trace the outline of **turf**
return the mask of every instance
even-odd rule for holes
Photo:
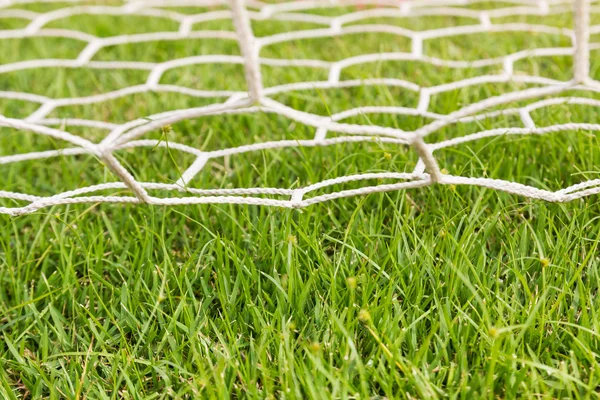
[[[474,187],[436,187],[342,199],[316,205],[302,211],[229,205],[164,207],[93,204],[55,207],[20,217],[0,217],[0,398],[154,399],[177,398],[597,398],[600,385],[600,317],[598,313],[600,213],[598,196],[563,204],[552,204]],[[442,167],[452,174],[501,178],[555,190],[600,175],[599,134],[573,130],[553,135],[487,139],[436,152]],[[322,148],[267,151],[212,161],[190,184],[195,187],[296,187],[347,174],[371,171],[411,171],[418,157],[408,148],[369,143]],[[168,139],[203,149],[217,149],[268,140],[312,137],[315,131],[279,116],[256,114],[203,118],[174,125]],[[79,156],[0,165],[1,189],[45,195],[117,179],[94,157]],[[145,72],[125,71],[36,69],[0,75],[0,90],[24,91],[58,98],[90,95],[145,82]],[[513,33],[486,37],[476,35],[426,42],[426,54],[455,59],[494,57],[528,48],[569,45],[562,36]],[[293,107],[324,115],[362,105],[416,105],[417,95],[402,89],[362,87],[354,89],[297,92],[275,98]],[[408,50],[408,42],[384,35],[349,36],[272,45],[263,50],[264,57],[339,59],[368,52]],[[149,114],[213,102],[178,95],[142,94],[93,105],[57,108],[51,117],[81,117],[121,122]],[[239,54],[234,41],[180,41],[109,47],[96,54],[96,60],[126,59],[156,62],[198,54]],[[342,80],[379,76],[404,78],[428,86],[476,76],[496,69],[452,70],[415,63],[386,62],[344,69]],[[116,156],[141,180],[172,183],[193,159],[159,148],[142,151],[119,151]],[[161,82],[206,89],[244,90],[243,70],[236,66],[204,66],[169,70]],[[79,29],[100,36],[177,29],[168,21],[147,17],[125,26],[122,17],[80,17],[51,23],[49,27]],[[0,41],[1,61],[76,56],[83,46],[77,41],[30,39]],[[489,96],[525,86],[513,83],[474,87],[432,97],[431,112],[447,113]],[[0,128],[0,155],[58,148],[64,144],[12,129]],[[600,122],[593,107],[563,105],[531,113],[538,126],[569,122]],[[572,67],[569,57],[549,57],[515,63],[515,71],[568,80]],[[266,85],[327,78],[326,71],[306,68],[263,67]],[[512,116],[452,126],[428,138],[431,142],[494,127],[521,126]],[[372,115],[348,122],[394,126],[409,130],[429,122],[424,118]],[[382,19],[378,21],[418,29],[470,23],[454,18]],[[36,109],[35,104],[0,99],[0,114],[22,118]],[[313,26],[274,23],[254,27],[260,36]],[[98,142],[106,132],[68,126],[68,130]],[[569,23],[562,14],[534,20],[559,26]],[[23,27],[22,20],[0,18],[0,29]],[[598,52],[594,52],[592,72],[598,80]],[[38,11],[64,4],[23,6]],[[574,92],[567,95],[599,96]]]

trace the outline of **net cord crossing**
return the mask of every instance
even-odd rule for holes
[[[531,111],[556,104],[575,104],[599,107],[600,101],[589,98],[559,96],[569,90],[600,92],[600,83],[590,77],[590,51],[600,48],[600,44],[590,43],[590,34],[600,33],[600,26],[590,26],[590,13],[596,9],[588,0],[509,0],[515,6],[476,10],[467,6],[479,0],[295,0],[274,4],[251,0],[131,0],[120,6],[80,5],[78,0],[70,0],[71,6],[40,13],[17,7],[33,0],[0,0],[0,16],[26,19],[30,21],[24,29],[0,30],[0,40],[25,38],[52,37],[83,41],[86,45],[75,59],[39,59],[0,64],[0,74],[38,68],[86,68],[148,71],[148,80],[143,84],[86,97],[57,99],[31,93],[0,90],[0,98],[39,103],[39,108],[22,120],[0,115],[0,125],[57,139],[68,146],[62,149],[0,156],[0,164],[91,154],[95,156],[119,178],[119,182],[103,183],[47,196],[37,196],[0,189],[0,198],[27,203],[21,206],[0,207],[0,213],[12,215],[27,214],[48,206],[96,202],[165,205],[233,203],[298,208],[338,198],[441,184],[448,185],[475,185],[551,202],[564,202],[600,193],[600,179],[588,180],[555,192],[504,180],[443,174],[434,154],[437,150],[485,138],[504,135],[550,134],[567,131],[600,131],[600,124],[569,123],[537,127],[530,115]],[[372,141],[412,147],[420,159],[412,172],[365,173],[339,177],[296,189],[268,188],[199,189],[188,186],[211,159],[266,150],[299,147],[331,146]],[[209,116],[260,112],[279,115],[316,129],[314,139],[270,141],[211,151],[203,151],[185,144],[144,139],[146,134],[181,121]],[[62,129],[65,120],[49,116],[60,107],[91,104],[147,92],[167,92],[202,98],[215,98],[221,101],[206,106],[165,112],[119,124],[104,121],[70,118],[68,125],[106,130],[104,139],[96,143]],[[572,47],[540,48],[525,50],[502,57],[467,61],[448,60],[424,55],[423,41],[453,36],[521,31],[563,35],[571,39]],[[388,33],[411,39],[411,51],[359,55],[334,62],[305,59],[277,59],[260,57],[261,49],[274,44],[298,40],[368,32]],[[419,100],[417,108],[368,106],[354,108],[326,117],[294,109],[273,99],[274,95],[302,90],[357,87],[362,85],[399,87],[418,93]],[[94,55],[107,46],[163,40],[202,39],[237,40],[241,56],[205,55],[182,58],[159,63],[128,61],[94,61]],[[417,61],[448,68],[501,66],[502,72],[424,88],[403,79],[375,78],[359,80],[340,80],[344,68],[378,61]],[[77,30],[46,28],[53,21],[77,15],[129,15],[167,18],[180,23],[178,32],[157,32],[100,38]],[[116,150],[166,146],[196,157],[176,183],[139,182],[115,155]],[[203,90],[160,83],[164,73],[178,67],[213,63],[242,65],[245,72],[247,91]],[[479,84],[518,82],[536,86],[488,98],[443,115],[429,111],[430,96]],[[513,64],[519,60],[547,56],[573,56],[573,79],[563,81],[532,75],[513,74]],[[352,25],[363,19],[391,16],[406,18],[416,16],[458,16],[474,19],[475,24],[422,31],[415,31],[384,24]],[[427,136],[448,126],[501,115],[517,115],[524,126],[488,130],[432,143],[426,141]],[[329,72],[327,81],[302,82],[265,87],[261,73],[263,65],[269,66],[321,68]],[[423,116],[433,120],[411,132],[384,126],[349,124],[343,120],[363,113]],[[254,37],[251,21],[266,20],[310,22],[321,24],[322,28],[287,32],[261,37]],[[547,15],[573,11],[573,29],[526,23],[496,23],[496,19],[516,15]],[[344,5],[378,5],[334,17],[309,14],[308,10]],[[233,20],[235,31],[193,30],[194,23],[227,19]],[[229,8],[190,15],[167,9],[176,6],[225,6]],[[349,182],[367,182],[367,186],[311,196],[312,192]],[[156,197],[151,191],[175,191],[186,197]],[[100,195],[104,190],[130,190],[130,196]],[[502,105],[527,100],[534,101],[522,107],[498,109]],[[386,179],[396,183],[369,185],[372,181]]]

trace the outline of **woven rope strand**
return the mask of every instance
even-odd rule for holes
[[[589,27],[590,23],[590,7],[589,0],[575,0],[574,7],[575,50],[574,63],[574,67],[575,71],[574,76],[575,81],[580,84],[585,82],[589,79],[590,61],[590,56],[589,41],[590,31]]]
[[[256,43],[250,22],[250,19],[243,0],[230,0],[232,12],[232,16],[238,39],[241,52],[245,62],[244,63],[247,85],[250,97],[254,103],[259,103],[262,96],[263,87],[259,59],[259,48]]]

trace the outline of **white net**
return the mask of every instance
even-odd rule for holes
[[[27,23],[23,28],[0,30],[0,41],[24,38],[52,38],[76,40],[87,44],[75,59],[52,58],[16,61],[0,65],[0,74],[33,69],[53,68],[145,71],[149,74],[145,83],[85,97],[52,98],[22,91],[0,91],[0,98],[39,104],[35,111],[23,118],[0,115],[0,126],[54,138],[65,143],[65,148],[0,156],[0,165],[89,154],[109,168],[120,181],[104,183],[90,182],[88,186],[48,196],[31,195],[14,191],[0,190],[0,198],[22,202],[16,206],[0,207],[0,213],[18,215],[55,205],[91,202],[142,203],[161,205],[216,203],[251,204],[298,208],[337,198],[440,184],[453,185],[475,185],[554,202],[565,202],[600,192],[600,179],[590,179],[557,191],[550,191],[519,183],[483,177],[465,177],[445,173],[436,160],[436,151],[465,143],[495,136],[541,134],[569,131],[599,131],[600,125],[587,123],[568,123],[537,127],[530,115],[531,111],[558,104],[576,104],[597,107],[600,101],[586,97],[563,96],[566,91],[599,92],[600,83],[589,77],[589,53],[599,46],[589,43],[590,34],[600,33],[600,26],[590,26],[590,13],[598,11],[588,1],[536,0],[513,0],[492,6],[472,7],[479,0],[423,0],[407,1],[385,0],[297,0],[272,4],[249,0],[244,4],[243,0],[134,0],[122,3],[88,4],[77,1],[42,12],[20,7],[35,1],[23,0],[0,0],[0,17],[26,19]],[[330,147],[342,144],[373,141],[411,148],[418,154],[418,162],[411,172],[369,172],[336,177],[301,187],[196,188],[192,183],[211,159],[293,147]],[[177,142],[151,139],[143,137],[170,124],[211,116],[253,113],[277,114],[314,130],[314,137],[305,140],[291,139],[247,143],[239,146],[208,151]],[[103,130],[107,133],[97,142],[66,130],[64,118],[51,118],[52,112],[62,107],[94,104],[148,92],[165,92],[219,101],[203,106],[169,111],[120,123],[74,117],[68,118],[68,126]],[[527,32],[565,36],[572,46],[528,49],[502,56],[475,60],[444,59],[426,54],[424,43],[434,39],[504,32]],[[394,106],[361,106],[326,116],[310,113],[275,100],[276,95],[318,89],[349,88],[370,85],[402,88],[418,96],[418,107]],[[358,55],[336,61],[262,57],[260,51],[275,44],[364,33],[393,35],[410,41],[411,50]],[[240,55],[199,55],[159,62],[94,60],[99,51],[110,46],[182,39],[212,39],[239,42]],[[497,72],[427,87],[423,87],[405,79],[387,78],[341,79],[343,69],[382,61],[415,62],[451,69],[497,67]],[[52,22],[80,15],[160,17],[174,21],[180,26],[177,32],[158,32],[102,37],[71,29],[47,28]],[[163,147],[195,157],[176,182],[141,181],[114,156],[119,150]],[[209,65],[218,68],[227,64],[244,66],[247,90],[203,90],[160,82],[167,71],[184,66]],[[521,82],[528,87],[481,100],[445,115],[430,111],[430,98],[454,90],[504,82]],[[514,74],[513,65],[520,60],[549,56],[573,56],[573,79],[561,80],[530,74]],[[306,67],[328,71],[328,80],[297,82],[265,87],[260,66]],[[467,135],[430,142],[427,138],[447,127],[480,120],[499,115],[513,115],[519,118],[520,126],[478,131]],[[470,24],[416,31],[389,24],[354,24],[372,18],[412,18],[430,16],[460,17],[470,20]],[[431,121],[410,132],[396,127],[345,123],[349,118],[366,114],[387,114],[424,117]],[[272,20],[321,24],[321,28],[288,31],[261,37],[254,37],[252,23]],[[509,16],[539,16],[573,13],[575,19],[572,28],[524,22],[501,22]],[[212,21],[233,21],[235,30],[194,30],[197,24]],[[311,11],[349,5],[355,7],[341,15],[329,16]],[[193,14],[177,12],[173,7],[218,7]],[[351,189],[323,191],[349,182],[365,184]],[[106,190],[130,190],[131,195],[104,195]],[[523,106],[501,108],[505,105],[527,101]],[[156,196],[160,193],[177,192],[179,196]]]

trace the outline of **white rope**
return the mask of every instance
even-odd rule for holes
[[[481,0],[296,0],[271,4],[250,0],[133,0],[118,5],[89,5],[73,0],[48,12],[33,12],[18,6],[36,2],[57,4],[66,0],[0,0],[0,18],[20,18],[29,21],[23,29],[0,30],[0,40],[46,37],[83,42],[84,48],[74,59],[51,59],[25,60],[0,65],[0,74],[43,68],[88,68],[102,70],[135,70],[148,72],[146,83],[82,97],[53,98],[33,93],[0,90],[0,99],[17,100],[38,104],[39,108],[24,119],[0,115],[0,126],[54,138],[65,144],[65,148],[0,156],[0,165],[28,161],[89,154],[97,156],[120,181],[87,186],[45,197],[16,192],[0,186],[0,199],[14,203],[13,207],[0,207],[0,213],[18,215],[57,205],[97,202],[166,205],[195,204],[245,204],[300,208],[321,202],[345,197],[428,186],[433,184],[474,185],[553,202],[564,202],[600,193],[600,179],[587,180],[554,192],[508,181],[443,174],[435,157],[437,150],[486,138],[505,135],[551,134],[566,131],[600,131],[600,124],[568,123],[537,128],[531,115],[535,110],[560,104],[600,107],[600,100],[576,96],[562,97],[568,91],[600,92],[600,83],[590,78],[590,51],[600,49],[600,43],[589,43],[590,34],[600,33],[600,26],[590,26],[590,13],[600,11],[587,0],[510,0],[511,6],[468,8]],[[329,147],[349,143],[374,142],[413,147],[420,159],[412,173],[388,172],[368,172],[334,178],[295,188],[195,188],[190,186],[210,160],[262,151],[303,147]],[[236,147],[205,151],[180,143],[143,139],[147,134],[169,124],[209,116],[266,113],[279,115],[315,130],[314,138],[303,140],[288,139],[244,144]],[[572,47],[526,49],[499,57],[473,60],[443,59],[426,54],[427,41],[462,35],[482,35],[508,32],[529,32],[572,37]],[[410,51],[359,55],[335,61],[296,58],[284,59],[260,57],[261,49],[283,43],[336,36],[353,35],[358,39],[365,33],[389,34],[409,39],[412,43]],[[414,109],[404,104],[389,107],[361,105],[326,117],[295,109],[273,99],[274,95],[292,92],[350,88],[362,86],[396,87],[417,94],[420,98]],[[148,92],[165,92],[194,97],[216,99],[216,103],[201,107],[169,111],[122,123],[74,118],[52,118],[51,113],[63,107],[94,104]],[[198,55],[159,63],[119,60],[97,61],[93,58],[106,47],[127,44],[196,39],[234,40],[238,42],[241,55]],[[423,87],[409,81],[390,77],[342,80],[345,68],[383,61],[418,62],[441,68],[468,69],[498,66],[502,71],[433,86]],[[116,153],[125,149],[168,146],[170,150],[187,153],[196,158],[185,168],[177,183],[140,182],[117,160]],[[51,22],[82,15],[133,16],[168,19],[180,25],[177,31],[98,37],[77,30],[48,28]],[[174,69],[202,64],[217,65],[239,65],[245,72],[247,91],[223,90],[213,88],[202,90],[160,83],[165,73]],[[429,110],[433,96],[452,91],[508,82],[516,82],[534,86],[466,105],[446,116]],[[574,79],[567,82],[515,73],[514,66],[517,61],[539,57],[572,55],[574,60]],[[433,143],[424,141],[429,135],[451,125],[468,123],[505,115],[518,115],[523,125],[477,132]],[[262,65],[280,67],[302,67],[326,70],[327,81],[297,82],[263,88]],[[361,23],[370,18],[416,18],[431,16],[453,16],[472,21],[466,25],[416,31],[392,25]],[[364,114],[386,114],[424,117],[430,121],[412,132],[386,126],[352,124],[343,121]],[[504,18],[521,15],[543,16],[564,13],[574,8],[573,29],[529,23],[506,23]],[[287,32],[256,38],[251,24],[269,20],[312,23],[318,28]],[[331,16],[312,14],[313,9],[372,4],[378,7]],[[106,130],[105,138],[97,144],[69,132],[70,126]],[[194,29],[196,23],[232,20],[236,31]],[[173,11],[168,7],[187,6],[212,7],[229,5],[229,9],[190,14]],[[352,182],[362,185],[356,189],[332,191],[333,187]],[[532,101],[519,107],[499,109],[503,104]],[[176,192],[181,197],[156,197],[163,192]],[[129,190],[134,196],[121,196],[123,190]]]
[[[244,66],[246,74],[246,80],[250,97],[254,103],[259,103],[262,96],[262,80],[260,68],[259,55],[260,47],[256,44],[249,17],[244,4],[244,0],[230,0],[233,20],[237,35],[241,53],[244,58]]]
[[[590,23],[590,7],[589,0],[576,0],[574,13],[575,47],[574,67],[575,71],[574,78],[577,83],[583,83],[589,78],[590,60],[589,61],[590,56],[589,41],[590,31],[589,27]]]

